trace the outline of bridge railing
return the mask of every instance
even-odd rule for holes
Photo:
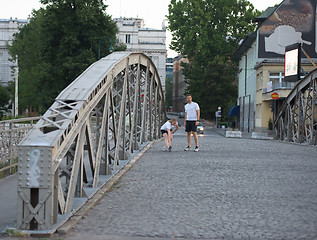
[[[18,162],[18,157],[17,153],[18,145],[22,140],[30,129],[32,129],[34,125],[41,117],[31,117],[29,118],[24,118],[0,121],[0,178],[10,175],[15,173],[17,168]]]
[[[317,145],[317,68],[303,79],[298,82],[297,83],[294,88],[288,96],[284,101],[280,109],[274,122],[274,138],[280,140],[299,143],[303,143],[311,145]]]

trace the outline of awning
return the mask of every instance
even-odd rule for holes
[[[239,116],[240,114],[240,106],[237,105],[237,106],[232,107],[229,111],[228,115],[231,116]]]

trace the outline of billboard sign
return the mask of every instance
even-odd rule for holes
[[[298,81],[300,77],[301,61],[300,62],[301,56],[301,44],[292,44],[294,45],[286,46],[285,49],[285,62],[284,71],[285,75],[284,77],[285,81]]]
[[[301,43],[303,48],[308,54],[310,57],[315,58],[317,57],[316,11],[316,0],[284,0],[281,5],[277,8],[271,16],[267,18],[261,26],[258,32],[258,58],[283,58],[285,53],[285,47],[297,43]]]

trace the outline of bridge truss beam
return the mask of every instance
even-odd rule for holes
[[[298,82],[292,91],[289,95],[285,100],[274,122],[274,135],[275,139],[299,143],[305,143],[311,145],[317,145],[317,70],[314,70],[302,80]]]
[[[47,230],[57,223],[58,217],[70,215],[78,204],[86,201],[88,197],[101,183],[100,179],[115,173],[121,162],[127,160],[129,155],[143,146],[147,142],[160,137],[159,127],[165,119],[164,97],[159,76],[154,64],[146,55],[138,53],[116,52],[93,64],[71,84],[59,94],[56,100],[22,142],[19,147],[18,196],[18,209],[17,228],[27,230]]]

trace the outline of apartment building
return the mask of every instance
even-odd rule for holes
[[[136,52],[140,52],[144,53],[150,57],[156,66],[162,83],[163,91],[165,91],[166,67],[167,50],[166,47],[166,28],[163,22],[162,29],[145,28],[144,19],[138,18],[129,18],[121,17],[119,18],[114,18],[119,30],[117,36],[119,43],[123,43],[127,45],[127,51]]]

